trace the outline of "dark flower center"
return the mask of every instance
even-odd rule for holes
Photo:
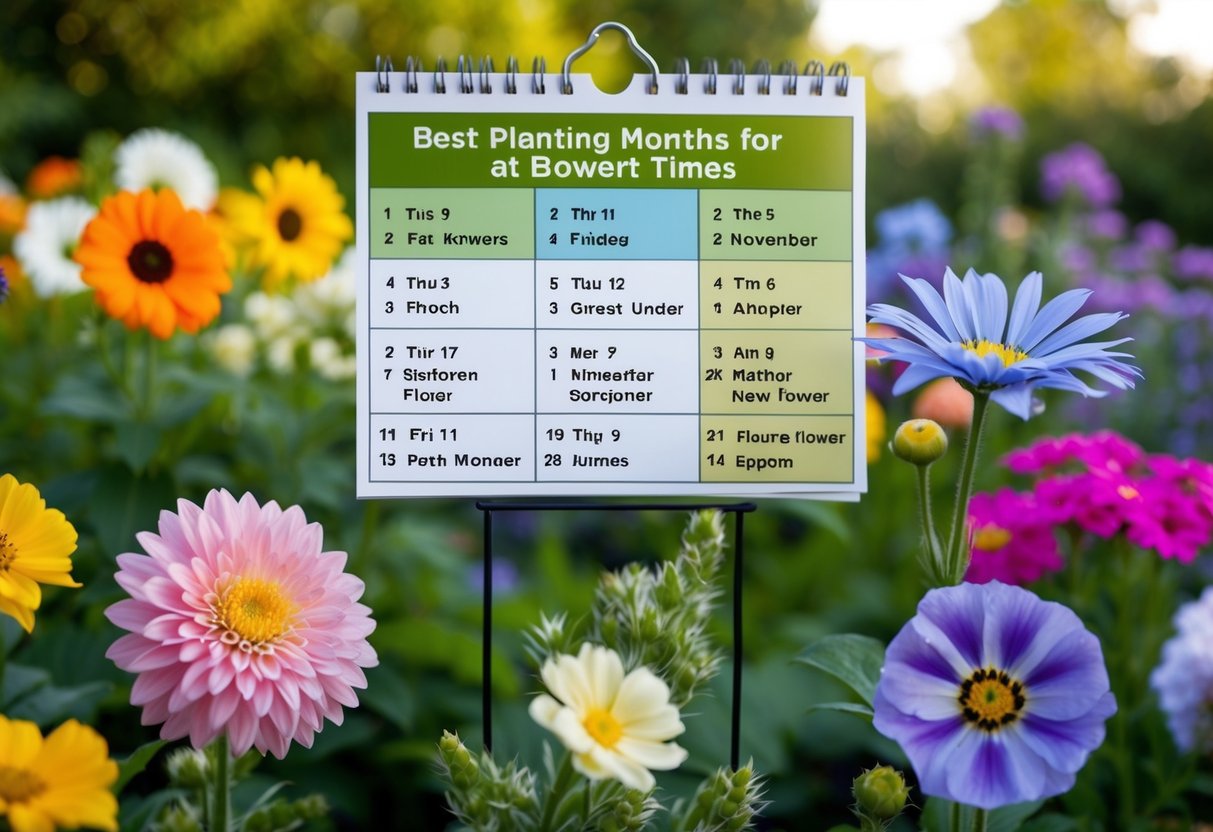
[[[127,262],[134,276],[142,282],[152,284],[164,282],[172,276],[174,264],[171,252],[160,241],[144,240],[135,244],[128,255]]]
[[[1025,689],[1021,682],[1012,678],[1005,672],[992,668],[975,670],[961,685],[958,700],[964,719],[978,728],[991,733],[1016,721],[1026,704]]]
[[[291,208],[286,208],[279,215],[277,225],[280,237],[286,242],[292,242],[300,236],[303,228],[303,223],[302,218],[298,212]]]
[[[11,564],[16,557],[17,553],[16,546],[10,542],[7,533],[0,532],[0,572],[7,572]]]
[[[45,784],[30,771],[5,765],[0,765],[0,797],[7,803],[22,803],[39,794],[45,790]]]

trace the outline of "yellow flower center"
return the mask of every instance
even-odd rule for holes
[[[600,708],[594,708],[587,713],[582,724],[591,737],[601,745],[607,748],[613,748],[622,737],[623,733],[621,724],[608,710]]]
[[[1011,539],[1012,535],[1008,530],[992,524],[978,529],[974,535],[973,548],[983,551],[996,551],[1004,547]]]
[[[961,685],[958,699],[964,719],[978,728],[991,733],[1015,721],[1026,704],[1025,688],[1021,682],[1012,678],[1004,671],[989,668],[976,670]]]
[[[1129,501],[1139,498],[1141,494],[1134,487],[1127,485],[1122,485],[1117,488],[1118,495],[1124,500]]]
[[[45,788],[43,781],[28,770],[0,765],[0,798],[7,803],[18,803],[26,801],[42,792]]]
[[[9,541],[8,534],[0,531],[0,572],[5,572],[9,570],[10,566],[17,556],[17,549],[15,545]]]
[[[979,341],[967,341],[962,344],[964,348],[983,358],[988,355],[993,354],[998,356],[1006,367],[1022,361],[1029,357],[1027,353],[1016,348],[983,339]]]
[[[257,652],[272,652],[273,646],[289,632],[296,609],[277,582],[254,578],[239,578],[227,588],[213,604],[212,625],[223,630],[222,641],[239,646],[241,650]]]

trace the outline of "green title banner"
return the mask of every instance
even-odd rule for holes
[[[369,185],[373,188],[414,187],[588,187],[852,190],[853,119],[846,117],[488,113],[369,113]]]

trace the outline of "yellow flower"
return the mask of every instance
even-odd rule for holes
[[[117,831],[118,802],[109,788],[118,778],[118,767],[108,756],[105,739],[93,729],[71,719],[44,738],[35,723],[8,719],[0,715],[0,816],[6,816],[13,832],[52,832],[55,828],[72,829],[80,827]]]
[[[650,791],[656,783],[650,770],[673,770],[687,758],[687,751],[669,740],[685,731],[678,709],[669,702],[669,687],[646,667],[637,668],[625,676],[620,656],[611,649],[584,643],[576,657],[562,653],[544,662],[540,677],[552,695],[542,694],[530,703],[529,713],[540,725],[553,732],[572,753],[573,766],[590,779],[617,779],[629,788]]]
[[[20,483],[10,474],[0,475],[0,611],[14,617],[28,633],[34,626],[34,612],[41,604],[41,583],[77,588],[82,585],[72,580],[70,555],[76,549],[77,533],[61,511],[48,509],[35,486]]]
[[[871,391],[867,391],[865,402],[865,420],[867,439],[866,459],[869,465],[875,462],[879,459],[886,437],[886,414],[879,400]]]
[[[343,210],[344,202],[332,179],[323,173],[316,161],[305,162],[297,158],[278,158],[270,170],[259,166],[253,173],[253,184],[261,198],[258,212],[249,211],[246,206],[228,204],[225,209],[237,208],[229,219],[243,235],[253,240],[250,256],[251,265],[265,268],[264,282],[267,289],[274,289],[290,278],[308,283],[325,275],[353,233],[352,223]]]

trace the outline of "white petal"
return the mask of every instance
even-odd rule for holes
[[[615,750],[620,754],[650,770],[671,770],[677,768],[687,759],[688,753],[685,749],[674,743],[662,743],[645,741],[625,736],[615,745]]]
[[[631,672],[623,679],[611,710],[612,714],[622,725],[657,715],[669,704],[669,689],[663,681],[647,668],[641,667]]]
[[[540,725],[549,730],[554,730],[555,718],[562,706],[553,698],[545,694],[541,694],[530,703],[528,710],[532,718]]]
[[[685,726],[681,721],[678,709],[672,705],[668,705],[656,712],[637,719],[627,721],[619,720],[624,736],[641,740],[664,741],[679,735],[685,731]]]

